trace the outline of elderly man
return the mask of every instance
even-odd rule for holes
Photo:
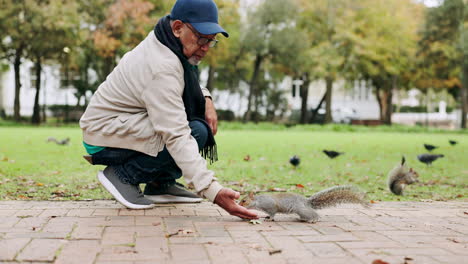
[[[173,202],[199,202],[202,196],[215,203],[233,215],[249,219],[257,218],[256,214],[237,204],[235,200],[239,198],[239,193],[223,187],[218,183],[213,171],[207,169],[207,163],[202,156],[212,161],[216,159],[216,144],[214,139],[217,129],[217,115],[208,90],[200,87],[197,66],[211,48],[217,44],[216,34],[220,33],[228,38],[228,34],[218,23],[218,10],[213,0],[177,0],[170,14],[160,19],[152,32],[133,50],[125,54],[116,67],[99,87],[80,121],[85,149],[90,155],[87,159],[93,164],[99,164],[108,166],[98,174],[98,179],[103,185],[117,200],[128,208],[137,209],[152,208],[156,203]],[[183,175],[188,184],[194,187],[198,195],[191,193],[175,182]],[[147,183],[143,194],[139,187],[140,183]]]

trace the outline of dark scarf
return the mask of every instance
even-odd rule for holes
[[[167,15],[159,20],[154,29],[154,33],[159,41],[170,49],[173,53],[177,55],[183,66],[184,72],[184,79],[185,85],[183,93],[183,100],[188,121],[200,121],[207,127],[208,133],[208,138],[206,143],[200,152],[204,159],[208,157],[211,163],[218,160],[216,144],[213,134],[209,126],[205,120],[205,99],[199,84],[198,73],[198,67],[190,64],[184,55],[182,45],[179,39],[175,37],[170,26],[170,15]]]

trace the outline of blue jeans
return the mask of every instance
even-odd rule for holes
[[[139,152],[133,150],[107,147],[106,148],[92,155],[93,164],[98,165],[103,165],[112,166],[122,182],[136,185],[137,184],[155,181],[159,183],[171,183],[182,176],[182,172],[168,152],[166,147],[155,157]],[[190,121],[189,125],[191,129],[191,134],[196,140],[200,150],[205,146],[208,135],[208,129],[202,122],[196,121]]]

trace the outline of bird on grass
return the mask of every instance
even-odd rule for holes
[[[429,144],[424,144],[425,149],[429,151],[431,151],[439,147],[437,146],[436,146]]]
[[[47,140],[47,142],[54,142],[59,145],[68,145],[70,141],[70,138],[68,137],[64,139],[60,140],[57,140],[57,139],[53,137],[49,137]]]
[[[297,155],[293,155],[295,156],[291,157],[289,161],[291,165],[295,166],[293,167],[295,168],[299,165],[300,161],[300,159]]]
[[[450,145],[452,145],[452,146],[457,144],[458,142],[454,140],[449,140]]]
[[[340,155],[344,154],[344,152],[339,152],[331,150],[323,150],[323,151],[328,157],[332,159]]]
[[[429,166],[430,165],[436,160],[439,158],[441,158],[445,156],[442,154],[432,154],[426,153],[428,154],[421,154],[417,156],[418,160],[423,163],[424,163]]]

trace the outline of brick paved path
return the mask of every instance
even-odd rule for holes
[[[7,263],[158,263],[264,263],[268,264],[283,263],[371,263],[377,259],[392,263],[468,263],[468,202],[392,202],[378,203],[368,210],[357,206],[349,206],[320,210],[321,221],[314,224],[296,222],[297,216],[279,215],[276,222],[265,222],[255,225],[228,215],[220,208],[210,203],[174,205],[166,205],[148,210],[128,210],[113,201],[52,202],[48,201],[0,201],[0,263]]]

